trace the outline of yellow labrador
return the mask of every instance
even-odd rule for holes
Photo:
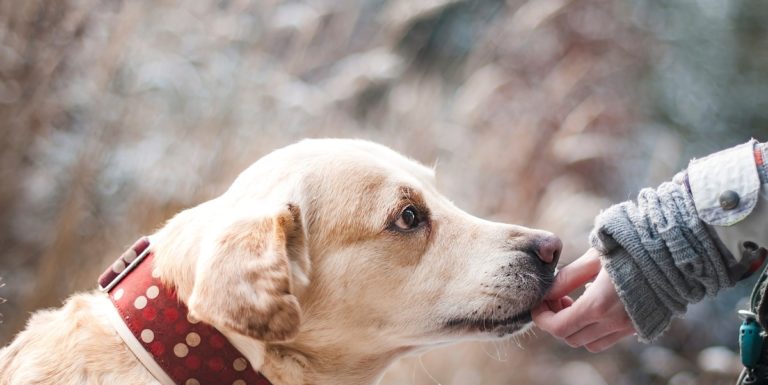
[[[152,236],[152,274],[168,286],[189,309],[190,316],[219,330],[255,369],[276,385],[313,384],[373,384],[392,361],[407,353],[458,340],[499,338],[521,331],[530,323],[529,309],[537,304],[551,283],[561,246],[559,239],[547,232],[483,220],[461,211],[436,190],[433,171],[381,145],[359,140],[322,139],[303,141],[268,154],[243,172],[223,195],[178,214]],[[115,309],[105,293],[93,292],[73,295],[62,308],[37,312],[17,338],[0,352],[0,384],[163,384],[138,360],[108,320]]]

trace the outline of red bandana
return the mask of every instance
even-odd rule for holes
[[[98,278],[101,291],[108,292],[122,322],[113,322],[118,332],[137,357],[162,384],[189,385],[230,385],[270,385],[269,381],[251,367],[247,359],[217,330],[211,326],[189,318],[186,306],[177,299],[175,291],[164,286],[157,278],[152,276],[152,254],[149,247],[149,239],[143,236]]]

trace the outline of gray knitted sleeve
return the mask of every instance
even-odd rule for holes
[[[735,282],[729,277],[728,264],[703,222],[698,217],[693,201],[684,185],[668,181],[655,189],[645,189],[640,192],[636,203],[629,201],[612,206],[599,215],[590,237],[591,245],[603,254],[603,265],[609,274],[641,340],[650,341],[662,334],[668,327],[673,316],[684,313],[688,304],[700,301],[706,295],[713,295],[723,288],[733,286]]]

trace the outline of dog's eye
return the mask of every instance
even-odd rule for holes
[[[398,218],[394,224],[398,229],[403,230],[411,230],[417,227],[421,224],[422,220],[421,216],[417,209],[413,206],[408,206],[403,210]]]

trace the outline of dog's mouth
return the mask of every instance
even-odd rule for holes
[[[532,286],[525,296],[518,296],[513,300],[514,304],[501,305],[496,309],[474,312],[472,316],[451,318],[444,323],[444,329],[450,333],[487,334],[494,334],[499,337],[515,333],[523,329],[534,320],[531,317],[531,309],[535,308],[542,300],[551,287],[554,280],[554,274],[549,271],[534,271],[526,276],[531,277],[528,282]],[[524,310],[515,312],[515,308]],[[498,300],[499,296],[494,298]]]
[[[532,321],[531,314],[529,310],[513,315],[513,316],[500,319],[488,318],[457,318],[449,320],[445,324],[445,328],[452,331],[495,333],[501,336],[514,333],[520,330],[525,326]]]

